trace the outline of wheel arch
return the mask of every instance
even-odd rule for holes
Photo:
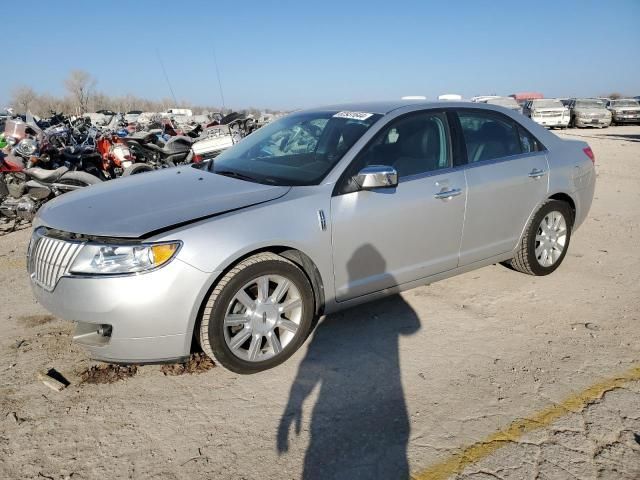
[[[562,201],[568,204],[571,209],[573,214],[572,223],[575,222],[576,216],[576,204],[574,199],[568,194],[564,192],[557,192],[548,196],[532,210],[524,225],[521,230],[518,240],[513,249],[513,253],[520,244],[528,226],[537,212],[547,201],[552,200],[557,200]]]
[[[239,254],[229,259],[222,270],[218,271],[214,278],[213,277],[200,301],[197,311],[190,324],[191,331],[187,333],[191,339],[191,344],[190,351],[193,351],[193,343],[196,338],[198,330],[198,326],[200,322],[208,299],[211,293],[219,282],[226,274],[230,270],[236,265],[247,258],[260,253],[269,252],[279,255],[294,263],[303,271],[310,283],[313,291],[314,299],[314,312],[316,317],[320,316],[324,313],[325,296],[324,283],[321,275],[314,261],[304,252],[294,247],[283,245],[270,245]]]
[[[576,209],[576,204],[574,199],[568,194],[564,192],[557,192],[547,198],[547,200],[555,200],[562,201],[568,204],[571,209],[573,214],[572,223],[575,221],[577,212]]]

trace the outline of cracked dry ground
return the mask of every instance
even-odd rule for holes
[[[590,218],[574,236],[565,263],[551,276],[536,279],[495,265],[326,318],[298,353],[282,366],[259,375],[239,376],[216,367],[197,374],[165,375],[161,366],[141,366],[133,374],[111,384],[80,383],[82,372],[92,365],[81,349],[70,343],[71,325],[48,315],[32,298],[24,270],[24,253],[29,235],[26,229],[0,238],[0,479],[198,478],[243,479],[395,479],[412,475],[418,479],[640,479],[640,381],[629,381],[535,428],[488,448],[485,442],[515,422],[541,418],[538,414],[595,385],[625,373],[640,363],[640,126],[627,126],[601,130],[571,130],[562,136],[586,139],[597,155],[598,183]],[[54,367],[72,383],[58,394],[37,381],[36,372]],[[474,453],[457,467],[442,469],[462,452]]]
[[[624,479],[635,480],[640,479],[640,404],[640,382],[631,382],[624,388],[612,390],[580,411],[570,413],[550,426],[525,435],[516,441],[508,442],[492,455],[480,460],[453,477],[457,480],[480,480],[561,479],[600,479],[615,480]]]

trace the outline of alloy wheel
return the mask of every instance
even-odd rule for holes
[[[565,218],[562,213],[555,211],[551,211],[545,215],[538,227],[535,240],[535,256],[539,264],[544,267],[549,267],[555,264],[561,256],[565,248],[567,239],[567,226]]]
[[[280,275],[262,275],[250,281],[237,291],[227,307],[224,322],[224,337],[226,344],[235,356],[248,362],[260,362],[280,354],[294,338],[299,327],[302,317],[302,299],[300,291],[292,281]]]

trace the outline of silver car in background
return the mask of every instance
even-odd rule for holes
[[[185,358],[199,344],[206,354],[234,372],[251,373],[273,367],[290,357],[305,341],[317,317],[498,262],[529,275],[546,275],[556,270],[565,257],[571,237],[589,212],[595,185],[594,156],[587,143],[561,139],[517,112],[486,104],[406,101],[341,105],[297,112],[266,125],[200,168],[185,166],[120,179],[59,197],[38,212],[28,253],[28,270],[36,299],[53,314],[77,323],[74,340],[87,348],[94,359],[117,362],[155,362]]]
[[[607,128],[611,125],[612,119],[611,113],[606,107],[604,101],[597,99],[587,98],[585,99],[568,99],[566,106],[570,109],[571,115],[570,126],[582,128],[589,127]]]
[[[607,104],[607,108],[611,111],[612,117],[612,124],[614,125],[622,123],[640,123],[640,103],[634,99],[619,99],[615,100],[610,100]]]

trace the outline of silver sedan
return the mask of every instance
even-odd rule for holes
[[[152,362],[182,359],[199,347],[220,364],[235,372],[250,373],[274,367],[292,355],[308,337],[314,318],[381,297],[499,262],[529,275],[546,275],[557,269],[565,257],[571,236],[589,212],[595,185],[594,156],[587,143],[561,139],[522,115],[498,106],[452,102],[403,102],[338,105],[294,113],[258,130],[209,163],[168,169],[116,180],[59,197],[38,212],[28,253],[28,269],[36,299],[54,314],[77,323],[74,340],[87,348],[94,359],[121,362]]]

